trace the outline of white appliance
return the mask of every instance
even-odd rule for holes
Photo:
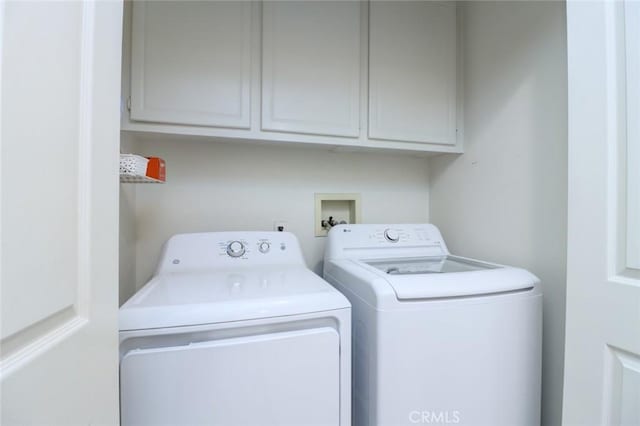
[[[120,309],[120,355],[121,425],[296,425],[348,425],[350,420],[350,305],[345,297],[306,267],[295,235],[281,232],[218,232],[176,235],[167,242],[155,276]]]
[[[431,224],[416,225],[339,225],[329,232],[324,265],[324,277],[348,297],[352,305],[353,367],[354,371],[353,394],[354,425],[392,426],[423,424],[446,424],[523,426],[540,424],[541,349],[541,326],[542,300],[538,279],[526,270],[451,256],[438,229]]]

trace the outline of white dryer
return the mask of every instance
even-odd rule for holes
[[[538,278],[524,270],[450,255],[438,229],[431,224],[416,225],[343,225],[334,227],[329,233],[324,265],[324,277],[348,297],[353,308],[353,399],[354,425],[389,426],[424,424],[453,424],[499,426],[540,426],[542,300]]]
[[[279,232],[220,232],[176,235],[167,242],[155,276],[120,309],[120,355],[121,425],[292,425],[349,425],[350,416],[350,305],[344,296],[306,267],[295,235]]]

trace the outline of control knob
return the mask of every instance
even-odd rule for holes
[[[399,236],[398,232],[392,229],[387,229],[384,231],[384,235],[385,239],[389,241],[394,243],[399,241]]]
[[[267,242],[261,242],[258,247],[260,252],[262,253],[266,253],[268,252],[270,248],[270,244]]]
[[[229,243],[226,250],[227,254],[231,257],[240,257],[245,254],[245,248],[244,244],[240,241],[235,240]]]

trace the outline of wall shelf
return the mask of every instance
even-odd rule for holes
[[[120,183],[165,183],[165,161],[157,157],[145,157],[133,154],[120,154]]]
[[[125,174],[120,174],[120,182],[123,183],[146,184],[163,184],[166,182],[146,176],[133,175]]]

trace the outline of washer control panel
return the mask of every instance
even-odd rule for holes
[[[389,225],[385,227],[376,227],[369,230],[367,234],[368,238],[367,239],[368,243],[374,243],[388,245],[398,245],[398,243],[405,243],[415,239],[416,237],[416,233],[414,229],[408,229],[398,226]]]
[[[445,243],[438,229],[432,224],[357,224],[353,225],[338,225],[331,229],[326,247],[325,258],[333,259],[342,258],[378,258],[404,256],[434,256],[448,253]]]

